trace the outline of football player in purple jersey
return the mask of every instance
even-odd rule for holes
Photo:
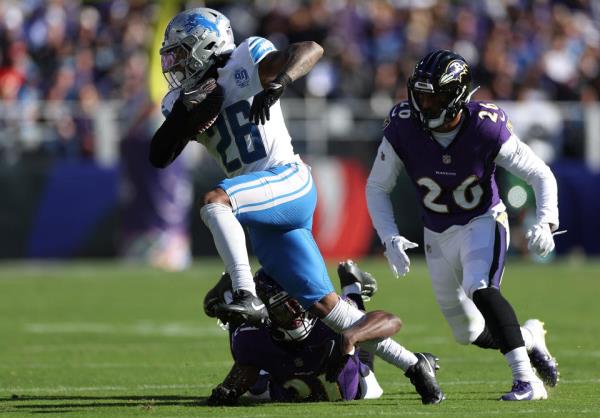
[[[245,323],[229,323],[230,345],[234,363],[224,381],[215,388],[208,400],[209,405],[234,405],[246,391],[250,398],[277,401],[323,401],[369,399],[379,398],[383,392],[373,372],[373,354],[359,349],[354,350],[354,344],[369,338],[372,333],[391,336],[401,328],[401,322],[396,316],[382,311],[368,312],[360,323],[338,335],[308,311],[260,268],[254,278],[258,295],[265,304],[269,313],[270,322],[268,326],[254,327]],[[338,271],[344,299],[364,311],[363,297],[367,301],[377,290],[377,282],[369,273],[361,271],[353,261],[348,260],[339,264]],[[207,315],[215,316],[212,307],[231,298],[231,281],[225,273],[218,284],[206,294],[204,305]],[[438,367],[436,357],[429,353],[415,353],[421,358],[426,359],[434,375]]]
[[[558,228],[557,187],[552,171],[515,135],[505,112],[494,103],[469,101],[475,90],[470,89],[471,73],[467,62],[458,54],[444,49],[427,54],[417,65],[408,81],[408,99],[394,106],[384,124],[384,136],[367,183],[366,192],[369,211],[376,230],[385,247],[385,254],[396,277],[407,275],[410,263],[406,250],[418,246],[402,236],[396,225],[389,196],[402,169],[406,170],[420,197],[426,259],[436,299],[458,342],[486,348],[499,349],[512,369],[513,385],[500,399],[513,401],[547,399],[545,385],[556,386],[558,379],[557,363],[546,348],[544,324],[538,320],[528,320],[521,328],[513,308],[500,291],[509,236],[506,209],[499,196],[495,176],[497,165],[528,182],[534,189],[537,208],[537,220],[526,236],[530,250],[544,257],[554,249],[553,232]]]

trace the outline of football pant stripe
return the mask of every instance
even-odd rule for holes
[[[500,222],[495,222],[495,232],[492,262],[490,266],[488,287],[500,288],[502,278],[504,271],[506,251],[507,251],[507,235],[504,227]]]
[[[243,191],[263,186],[266,183],[276,183],[285,180],[299,171],[299,164],[293,164],[280,173],[266,176],[262,176],[255,180],[235,185],[227,189],[227,193],[230,197],[242,191]]]
[[[268,209],[300,198],[309,193],[312,189],[313,185],[312,176],[309,175],[307,181],[298,189],[292,192],[274,197],[265,201],[243,205],[238,207],[235,214],[258,211]]]

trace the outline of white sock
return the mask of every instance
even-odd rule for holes
[[[512,350],[504,355],[512,370],[513,380],[520,380],[530,382],[535,382],[539,381],[532,368],[525,347],[523,346]]]
[[[212,233],[213,239],[218,252],[226,267],[226,271],[230,274],[233,290],[244,289],[256,295],[255,287],[249,262],[244,231],[241,225],[233,214],[231,207],[218,203],[211,203],[202,207],[200,214],[203,221]]]
[[[534,338],[532,334],[527,328],[521,327],[520,330],[521,330],[522,338],[523,338],[526,350],[529,352],[533,349],[534,342]]]
[[[400,368],[405,371],[412,365],[417,363],[418,359],[414,354],[390,338],[380,340],[373,340],[360,343],[360,347],[375,354],[383,360]],[[344,300],[339,298],[338,302],[327,316],[322,319],[323,323],[336,332],[340,333],[349,328],[364,316],[365,314]]]

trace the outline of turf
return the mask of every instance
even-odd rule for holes
[[[441,358],[440,383],[449,398],[439,406],[422,406],[408,381],[400,371],[379,361],[375,371],[385,392],[380,400],[313,404],[244,404],[238,407],[210,408],[205,405],[206,396],[227,372],[230,364],[226,333],[202,313],[201,298],[219,276],[221,264],[213,258],[199,261],[186,273],[164,273],[143,267],[116,263],[26,264],[0,264],[0,416],[29,416],[40,413],[63,416],[230,416],[234,417],[327,416],[573,416],[577,415],[600,416],[600,303],[600,263],[565,262],[542,265],[510,260],[505,275],[503,289],[522,321],[530,317],[538,317],[545,321],[548,329],[547,344],[560,362],[562,376],[559,385],[549,391],[550,399],[544,402],[502,403],[495,399],[510,387],[510,371],[498,352],[456,345],[435,304],[424,264],[416,259],[408,279],[392,280],[382,259],[363,260],[359,265],[379,278],[380,290],[368,307],[393,311],[403,319],[404,325],[396,339],[413,351],[432,351]]]

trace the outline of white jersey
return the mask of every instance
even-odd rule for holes
[[[234,177],[242,174],[263,170],[299,160],[293,149],[290,136],[285,124],[279,101],[270,107],[270,119],[263,125],[256,125],[249,121],[250,108],[254,95],[263,90],[258,71],[258,65],[263,58],[276,49],[270,41],[260,37],[250,37],[241,43],[234,51],[224,67],[218,69],[218,84],[224,89],[225,97],[222,110],[217,120],[211,128],[196,137],[196,141],[203,144],[220,165],[228,177]],[[177,88],[167,93],[162,102],[162,111],[165,116],[169,113],[181,90]]]

